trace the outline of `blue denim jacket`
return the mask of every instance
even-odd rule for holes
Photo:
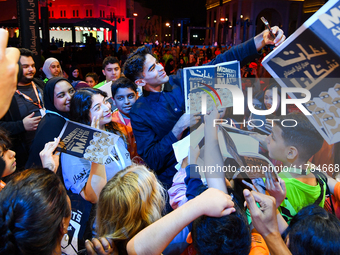
[[[168,190],[171,186],[173,177],[177,171],[174,167],[177,163],[173,150],[172,144],[178,141],[171,131],[174,126],[181,116],[185,113],[184,90],[184,81],[182,77],[183,72],[180,68],[175,75],[170,75],[168,84],[172,89],[166,89],[161,92],[154,92],[144,91],[143,96],[139,98],[133,106],[130,113],[131,122],[137,145],[137,151],[150,168],[155,171],[159,179]],[[213,65],[218,63],[236,60],[241,61],[241,66],[259,56],[255,46],[254,38],[244,43],[234,47],[224,53],[219,55],[206,65]]]

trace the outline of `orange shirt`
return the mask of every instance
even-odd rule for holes
[[[256,233],[252,232],[251,235],[252,242],[251,245],[251,249],[249,255],[270,255],[269,250],[262,236],[258,233]]]
[[[251,249],[249,255],[270,255],[269,250],[262,236],[258,233],[252,232],[251,235],[252,242],[251,245]],[[193,246],[193,244],[190,244],[181,255],[196,255],[197,253]]]
[[[120,113],[118,109],[112,113],[112,121],[116,123],[117,123],[119,129],[125,136],[127,140],[128,146],[128,148],[127,148],[130,154],[131,159],[132,159],[136,156],[138,156],[137,151],[137,147],[131,124],[131,120],[128,118],[124,118],[122,114]]]
[[[1,180],[0,181],[0,192],[6,185],[6,183]]]

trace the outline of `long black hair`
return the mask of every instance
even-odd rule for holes
[[[73,96],[71,100],[70,107],[70,120],[84,124],[89,125],[91,125],[90,112],[90,111],[92,104],[92,98],[93,96],[98,94],[103,96],[104,98],[107,97],[107,93],[98,89],[92,88],[83,88],[79,90],[78,90]],[[122,136],[122,133],[120,132],[118,127],[116,123],[111,121],[111,122],[105,125],[106,130],[108,131],[119,135]]]
[[[56,243],[62,237],[61,226],[63,219],[70,216],[71,212],[65,188],[57,175],[48,169],[39,168],[41,169],[28,169],[14,176],[1,192],[0,197],[0,254],[52,254],[58,244]]]

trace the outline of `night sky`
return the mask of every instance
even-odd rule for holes
[[[144,6],[148,8],[152,9],[154,15],[158,15],[162,16],[164,22],[166,20],[171,20],[177,18],[191,18],[191,26],[205,26],[206,22],[206,11],[205,6],[206,0],[162,0],[164,1],[156,0],[134,0],[140,3]]]

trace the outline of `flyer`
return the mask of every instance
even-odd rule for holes
[[[75,122],[67,120],[59,136],[61,138],[57,150],[65,153],[97,163],[101,164],[105,164],[109,157],[113,158],[119,162],[120,156],[120,152],[116,150],[115,144],[118,140],[120,136],[108,132],[93,128],[92,127]]]
[[[305,108],[309,111],[310,115],[307,116],[329,145],[340,141],[340,80],[339,76],[340,68],[340,50],[339,45],[340,41],[339,20],[339,9],[340,1],[334,0],[328,2],[321,8],[284,42],[276,49],[266,56],[262,63],[271,75],[275,78],[282,87],[295,88],[302,88],[308,90],[311,95],[310,100],[304,104]],[[289,96],[294,99],[300,99],[306,96],[300,93],[289,93]]]

